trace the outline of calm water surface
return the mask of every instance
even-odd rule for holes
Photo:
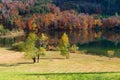
[[[102,31],[88,30],[82,30],[78,31],[56,31],[42,32],[47,35],[49,39],[49,44],[51,44],[58,45],[59,43],[59,41],[64,32],[66,32],[68,35],[70,42],[70,44],[74,44],[78,43],[82,44],[92,42],[96,40],[106,39],[107,40],[115,42],[120,42],[120,32],[118,31]],[[13,39],[7,38],[9,39],[0,39],[0,46],[9,46],[14,43],[17,42],[23,41],[25,38],[24,36],[19,36],[21,37],[11,38]],[[41,34],[40,32],[39,35]]]
[[[96,40],[99,40],[104,39],[109,40],[115,42],[120,42],[120,33],[119,33],[115,31],[101,31],[87,30],[82,30],[78,31],[62,31],[56,32],[58,31],[54,32],[45,32],[45,33],[49,38],[50,43],[52,44],[57,43],[55,44],[59,43],[59,41],[64,32],[66,32],[67,33],[71,44],[81,43],[82,44],[92,42]]]

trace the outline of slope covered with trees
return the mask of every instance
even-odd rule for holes
[[[58,0],[1,0],[0,7],[0,23],[2,24],[7,28],[11,30],[15,29],[18,30],[32,31],[49,30],[56,30],[61,29],[61,30],[86,29],[92,29],[98,27],[103,28],[101,29],[112,28],[116,26],[118,27],[120,26],[120,22],[119,9],[117,6],[119,6],[119,1],[117,0],[110,1],[108,0],[102,0],[104,1],[98,0]],[[111,13],[109,14],[115,13],[116,11],[116,15],[108,18],[104,18],[100,16],[92,15],[94,14],[99,13]],[[82,13],[78,14],[76,11],[83,12],[85,13]],[[109,6],[107,5],[111,5]],[[82,5],[82,9],[81,7]],[[111,6],[112,5],[112,8]],[[76,6],[78,7],[75,7]]]
[[[120,0],[54,0],[54,3],[58,6],[63,10],[75,9],[76,11],[86,13],[91,13],[89,14],[93,13],[97,13],[102,14],[100,13],[105,14],[109,14],[109,15],[117,13],[116,12],[120,13],[120,7],[119,9],[120,4]]]

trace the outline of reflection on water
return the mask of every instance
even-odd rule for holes
[[[50,44],[58,44],[61,37],[64,32],[66,32],[68,34],[69,38],[71,44],[82,43],[80,44],[92,42],[96,40],[99,40],[104,39],[116,42],[120,42],[120,33],[113,31],[103,31],[105,30],[101,31],[89,30],[82,30],[78,31],[58,31],[48,32],[44,32],[49,38]]]
[[[118,30],[118,32],[114,31],[104,31],[106,30],[101,31],[89,30],[81,30],[77,31],[54,31],[42,32],[45,34],[49,37],[49,44],[51,44],[58,45],[59,43],[59,41],[64,32],[66,32],[68,34],[69,38],[71,44],[82,43],[80,44],[92,42],[96,40],[99,40],[104,39],[116,42],[120,42],[120,34]],[[7,39],[0,39],[0,46],[6,45],[10,44],[8,45],[11,45],[16,42],[21,42],[19,41],[25,40],[25,35],[24,37],[20,36],[22,37],[18,37],[10,39],[11,38]],[[40,32],[39,35],[41,34]]]

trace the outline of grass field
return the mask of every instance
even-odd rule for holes
[[[2,48],[0,48],[0,80],[120,80],[120,62],[120,58],[110,58],[103,56],[88,55],[84,54],[71,53],[70,55],[70,59],[65,59],[62,55],[61,57],[60,52],[56,51],[49,51],[45,54],[47,55],[43,57],[42,56],[40,62],[38,63],[33,64],[32,61],[33,60],[26,59],[23,57],[24,53],[12,51]]]
[[[39,73],[23,73],[25,72],[21,73],[16,73],[18,72],[14,73],[11,72],[7,73],[9,72],[5,73],[6,72],[2,73],[0,71],[0,80],[120,80],[120,73],[43,73],[45,74]]]

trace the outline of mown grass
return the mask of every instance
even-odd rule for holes
[[[42,73],[44,74],[40,73],[31,73],[19,72],[21,73],[17,72],[19,73],[15,72],[0,72],[0,80],[120,80],[120,73],[111,73],[113,72],[109,73]]]
[[[34,64],[30,62],[31,60],[22,59],[22,58],[19,59],[12,62],[13,59],[9,59],[5,61],[4,62],[3,58],[0,59],[0,80],[120,80],[120,63],[119,65],[120,59],[118,58],[114,58],[108,59],[108,57],[102,56],[103,57],[90,55],[83,54],[71,53],[70,55],[70,59],[64,59],[64,57],[60,55],[60,52],[56,51],[48,51],[46,55],[46,56],[41,57],[40,62],[41,63],[38,63]],[[2,56],[2,52],[5,52],[7,54],[6,52],[8,52],[15,55],[12,51],[5,50],[1,48],[0,50],[1,56]],[[11,57],[13,56],[11,56],[9,56],[4,58],[8,59],[6,58]],[[20,54],[21,53],[16,53],[16,54]],[[15,56],[12,58],[17,57]],[[84,72],[86,73],[83,73]],[[114,73],[115,72],[117,73]]]

